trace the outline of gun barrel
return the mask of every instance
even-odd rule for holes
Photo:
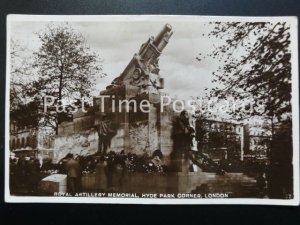
[[[158,49],[158,50],[162,51],[166,44],[165,42],[168,42],[169,39],[173,33],[172,30],[172,26],[170,24],[166,24],[162,30],[156,37],[153,42],[153,43]]]

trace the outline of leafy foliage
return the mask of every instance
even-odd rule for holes
[[[38,106],[35,101],[32,101],[27,104],[19,104],[17,109],[11,110],[10,114],[11,118],[17,122],[18,127],[26,127],[24,126],[31,127],[37,127],[39,122]]]
[[[31,58],[29,57],[24,57],[24,54],[23,54],[26,49],[20,45],[17,41],[12,39],[10,43],[10,63],[11,67],[10,68],[10,110],[19,110],[19,105],[24,106],[24,102],[28,101],[26,94],[27,85],[31,74],[31,68],[30,64],[31,62]]]
[[[46,29],[38,34],[39,39],[41,43],[39,50],[34,53],[34,61],[33,68],[37,69],[38,75],[38,79],[32,83],[30,89],[28,89],[28,95],[38,97],[39,104],[43,109],[43,98],[46,96],[51,96],[56,98],[55,104],[61,104],[67,102],[72,103],[72,101],[81,101],[82,96],[88,98],[97,80],[105,75],[102,68],[101,60],[98,54],[92,51],[81,34],[74,31],[68,24],[58,25],[59,26],[48,25]],[[58,113],[55,107],[54,107],[46,112],[42,112],[42,118],[41,122],[43,126],[47,126],[51,127],[57,131],[58,124],[70,116],[71,107],[67,107],[67,113]]]
[[[279,120],[285,115],[291,113],[291,69],[290,34],[289,32],[290,28],[288,24],[284,22],[273,23],[265,22],[216,22],[211,24],[213,27],[212,31],[208,34],[208,38],[215,38],[218,40],[217,45],[207,56],[198,55],[197,60],[201,61],[206,57],[210,57],[217,60],[222,64],[213,74],[214,79],[211,81],[216,83],[218,87],[211,89],[211,95],[225,100],[231,97],[237,100],[243,101],[251,99],[255,99],[255,107],[258,102],[263,104],[265,110],[261,113],[254,110],[245,112],[240,111],[236,111],[231,115],[235,118],[242,119],[253,115],[266,116],[271,118],[275,117]]]

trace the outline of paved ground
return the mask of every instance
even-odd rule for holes
[[[224,175],[217,175],[213,173],[204,173],[207,178],[207,180],[205,183],[198,186],[192,190],[192,193],[229,193],[229,196],[232,197],[239,198],[239,197],[243,198],[252,197],[250,198],[258,197],[260,198],[265,197],[263,193],[260,193],[259,188],[258,190],[256,179],[252,177],[245,175],[242,173],[227,173]]]

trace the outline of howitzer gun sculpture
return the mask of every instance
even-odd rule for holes
[[[95,124],[102,119],[104,114],[109,117],[115,122],[119,124],[119,128],[117,134],[111,139],[111,150],[118,152],[119,151],[132,152],[138,154],[143,154],[146,152],[150,154],[154,151],[158,149],[169,151],[172,149],[172,144],[170,139],[171,133],[169,125],[168,118],[165,118],[164,113],[160,113],[160,105],[161,95],[166,95],[159,90],[164,89],[164,80],[160,77],[158,64],[160,55],[168,43],[173,33],[170,25],[166,24],[160,33],[155,37],[150,37],[148,41],[143,44],[124,70],[105,90],[100,92],[100,96],[94,99],[94,105],[98,106],[99,110],[95,118]],[[116,103],[122,100],[134,100],[138,105],[142,100],[146,100],[150,103],[149,112],[142,112],[138,109],[134,111],[132,105],[129,106],[130,110],[123,109],[125,104],[121,106]],[[106,98],[101,98],[101,96],[106,96]]]
[[[159,76],[159,57],[166,46],[169,40],[173,33],[172,28],[169,24],[166,24],[161,32],[155,37],[150,37],[148,41],[141,46],[139,52],[134,55],[134,56],[121,75],[113,80],[112,84],[107,87],[107,89],[113,88],[117,86],[127,85],[131,85],[139,88],[139,93],[157,93],[158,89],[163,89],[164,85],[163,79]]]

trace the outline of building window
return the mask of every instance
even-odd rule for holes
[[[37,143],[36,136],[33,136],[31,140],[31,147],[33,148],[37,147]]]
[[[20,139],[18,137],[17,142],[16,148],[20,148]]]
[[[12,141],[12,149],[14,150],[16,147],[16,143],[14,138]]]
[[[25,138],[23,136],[21,143],[21,148],[24,148],[25,146]]]
[[[28,136],[26,139],[26,146],[32,147],[31,146],[30,137]]]

